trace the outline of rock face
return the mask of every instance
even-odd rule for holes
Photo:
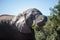
[[[5,22],[1,22],[0,25],[0,40],[35,40],[34,34],[34,30],[33,32],[28,34],[29,33],[22,33],[17,30],[18,29],[14,27],[16,26],[11,26],[10,24]]]
[[[30,8],[32,9],[27,9],[26,11],[22,12],[23,13],[16,16],[8,15],[1,15],[0,18],[0,36],[1,34],[0,38],[2,39],[3,38],[5,40],[5,39],[8,40],[6,39],[11,40],[35,40],[35,34],[33,29],[32,28],[32,24],[35,24],[39,26],[39,28],[41,28],[43,27],[43,24],[44,26],[47,20],[47,17],[43,15],[42,14],[39,10],[35,8]],[[40,27],[40,26],[41,26],[42,27]]]
[[[32,33],[22,33],[18,31],[15,25],[10,25],[11,18],[12,19],[15,17],[12,15],[1,15],[0,18],[0,40],[35,40],[35,35],[34,37],[35,33],[34,35],[34,30],[32,30]]]
[[[4,15],[0,15],[0,22],[3,21],[11,21],[13,17],[14,19],[15,16],[14,15],[2,14]]]

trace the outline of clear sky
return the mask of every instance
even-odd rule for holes
[[[54,7],[58,2],[58,0],[0,0],[0,14],[8,14],[17,15],[27,9],[32,8],[36,8],[40,10],[43,14],[44,15],[49,16],[50,15],[50,11],[49,8]]]

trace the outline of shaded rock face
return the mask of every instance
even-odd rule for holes
[[[36,24],[37,25],[41,28],[44,24],[45,26],[46,20],[47,22],[47,17],[43,15],[42,14],[39,10],[35,8],[30,8],[32,9],[28,9],[21,14],[20,14],[16,16],[12,16],[6,15],[0,16],[0,33],[1,31],[0,36],[1,34],[0,38],[8,39],[9,40],[9,39],[12,40],[35,40],[35,34],[33,29],[32,28],[32,24]],[[7,18],[7,19],[6,20],[6,18]],[[40,26],[41,26],[41,27],[40,27]]]
[[[28,34],[26,33],[27,34],[19,32],[15,26],[10,25],[10,24],[5,22],[1,22],[0,25],[0,40],[35,40],[34,33],[34,32]]]

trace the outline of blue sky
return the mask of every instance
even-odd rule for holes
[[[17,15],[27,9],[31,8],[35,8],[39,9],[42,13],[44,15],[49,16],[50,15],[50,11],[49,8],[54,7],[58,2],[58,0],[0,0],[0,14],[6,14]]]

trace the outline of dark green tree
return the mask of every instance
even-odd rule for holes
[[[60,0],[58,0],[58,4],[55,6],[53,6],[55,7],[51,9],[51,14],[52,14],[50,18],[51,23],[53,26],[54,31],[58,34],[57,35],[56,40],[60,40]]]
[[[60,0],[58,0],[58,4],[54,6],[54,7],[49,10],[51,10],[51,14],[49,18],[48,16],[48,20],[45,26],[43,27],[45,32],[46,32],[47,36],[48,37],[45,37],[43,32],[41,30],[39,31],[35,31],[36,33],[36,40],[60,40]],[[36,26],[34,24],[34,29],[36,30],[39,28],[36,29]]]
[[[52,8],[50,8],[51,12],[51,14],[46,25],[45,24],[44,28],[47,34],[47,36],[46,40],[60,40],[60,0],[58,0],[58,4],[56,5]]]

